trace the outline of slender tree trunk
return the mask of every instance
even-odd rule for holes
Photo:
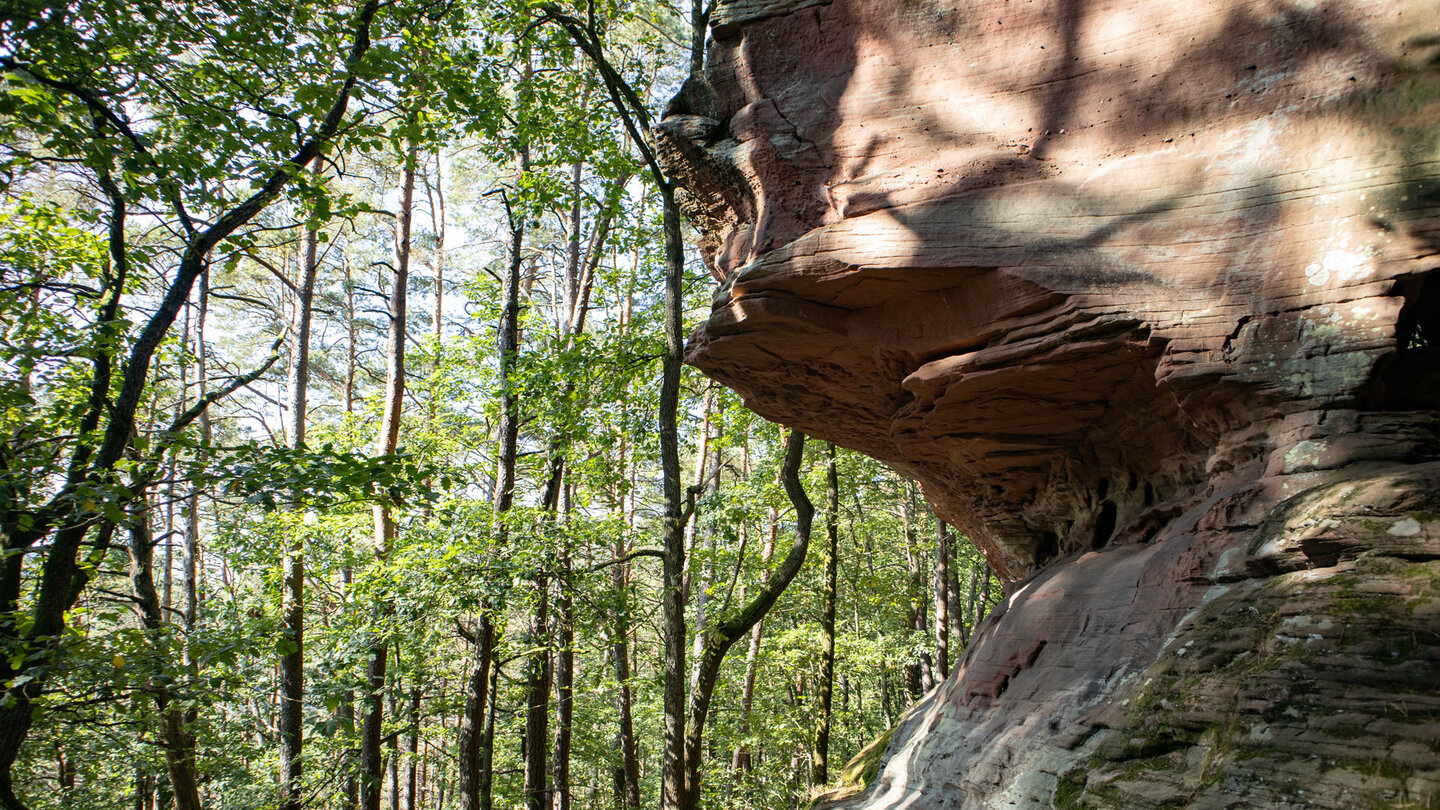
[[[750,727],[750,715],[753,707],[758,660],[765,623],[763,617],[750,631],[745,670],[742,684],[741,717],[739,730],[742,741],[735,751],[732,766],[737,776],[741,773],[751,771],[754,765],[752,754],[744,738],[748,735]],[[779,509],[772,506],[769,515],[767,540],[762,555],[762,562],[766,567],[770,564],[778,541]]]
[[[989,608],[988,595],[993,574],[990,564],[986,563],[979,577],[979,587],[972,592],[972,597],[974,601],[974,618],[972,624],[972,636],[975,630],[984,619]]]
[[[347,257],[342,253],[341,260],[344,272],[344,292],[346,323],[346,362],[342,396],[342,405],[347,417],[353,413],[355,400],[355,381],[357,366],[357,328],[355,288],[351,265]],[[356,810],[359,806],[359,749],[351,747],[345,753],[345,764],[341,806],[342,810]],[[356,729],[354,690],[350,689],[345,692],[335,713],[340,727],[352,739]],[[353,583],[353,570],[348,563],[341,567],[340,575],[342,592],[349,594]]]
[[[399,734],[390,734],[388,738],[389,754],[387,758],[387,768],[389,777],[388,810],[399,810],[400,806],[399,761]],[[397,695],[401,688],[398,677],[393,679],[388,692],[389,712],[392,718],[398,718]],[[395,652],[398,668],[399,664],[399,651],[398,646]]]
[[[936,651],[935,655],[940,679],[948,678],[950,670],[949,638],[950,622],[948,613],[949,605],[949,570],[950,544],[946,524],[936,516],[936,561],[934,575],[934,627]]]
[[[344,290],[346,317],[346,360],[344,386],[342,394],[342,404],[345,414],[353,414],[355,395],[355,380],[357,368],[357,315],[354,280],[351,266],[347,256],[342,255],[341,259],[344,270]]]
[[[175,533],[175,511],[178,500],[177,457],[172,455],[167,467],[167,500],[165,514],[165,548],[161,603],[168,623],[173,604]],[[178,420],[187,404],[189,393],[188,373],[189,363],[181,361],[179,371],[179,395],[171,418]],[[180,347],[189,347],[191,338],[192,307],[187,302],[181,332]]]
[[[628,564],[621,563],[612,567],[612,586],[616,592],[615,633],[612,654],[617,685],[616,704],[618,718],[617,741],[621,758],[617,785],[625,807],[637,808],[641,806],[639,783],[639,766],[633,729],[629,642],[630,626],[628,590]],[[615,558],[622,557],[629,552],[623,539],[616,539],[614,550]]]
[[[527,642],[534,652],[529,655],[526,670],[526,718],[524,740],[524,799],[527,810],[545,810],[548,796],[549,774],[547,765],[549,738],[550,655],[548,634],[549,612],[549,587],[547,578],[541,576],[535,584],[535,605],[531,616]]]
[[[907,608],[909,630],[920,637],[928,636],[927,619],[927,595],[930,589],[927,580],[917,532],[918,512],[913,482],[905,481],[901,495],[901,502],[906,544],[906,557],[909,576],[909,602]],[[933,686],[933,664],[928,653],[922,650],[911,664],[907,665],[907,684],[912,700],[917,700]]]
[[[521,272],[523,264],[524,226],[519,216],[511,212],[508,270],[504,279],[503,306],[498,327],[497,353],[499,361],[500,406],[497,470],[494,494],[496,545],[502,547],[508,544],[506,517],[514,502],[515,476],[520,418],[516,373],[518,361]],[[497,673],[493,655],[499,635],[487,605],[482,607],[476,633],[475,655],[472,662],[459,738],[459,801],[461,810],[489,810],[491,798],[493,747],[494,685]],[[528,152],[522,148],[516,159],[518,172],[528,171]]]
[[[751,629],[772,607],[800,569],[807,554],[814,509],[800,481],[799,468],[803,459],[804,434],[792,429],[781,476],[796,513],[796,534],[790,550],[780,565],[772,571],[760,591],[733,615],[723,621],[715,623],[709,633],[701,661],[700,676],[691,697],[685,739],[684,810],[697,810],[701,799],[700,766],[703,750],[703,734],[710,704],[724,658],[731,646]]]
[[[838,505],[839,493],[835,446],[831,442],[827,447],[827,542],[823,565],[821,623],[821,669],[817,689],[818,718],[816,727],[812,759],[811,784],[817,786],[827,784],[831,715],[835,661],[835,634],[837,591],[837,566],[839,522]]]
[[[419,757],[421,730],[421,714],[422,687],[424,677],[423,672],[417,676],[410,692],[409,707],[409,723],[407,769],[405,799],[405,810],[418,810],[419,798],[417,794],[420,775],[417,770],[420,763]]]
[[[687,558],[694,561],[687,565],[688,575],[685,580],[686,600],[694,603],[693,620],[694,632],[691,651],[690,691],[693,696],[701,674],[700,667],[707,635],[707,610],[709,606],[709,593],[714,584],[715,576],[714,565],[715,523],[700,509],[696,509],[693,516],[692,552],[704,545],[704,554],[687,554]],[[704,405],[700,433],[701,440],[694,489],[703,491],[707,497],[713,497],[719,493],[719,469],[721,461],[718,437],[712,437],[712,415],[716,404],[713,387],[707,394]]]
[[[562,545],[559,557],[561,572],[556,600],[556,626],[557,644],[555,658],[556,721],[553,748],[554,753],[553,776],[553,810],[571,810],[570,759],[574,710],[573,695],[575,666],[574,655],[574,598],[572,580],[572,565],[568,549]]]
[[[497,661],[490,669],[490,678],[488,688],[490,697],[487,707],[484,721],[480,755],[481,759],[480,810],[492,810],[493,802],[492,781],[494,744],[497,720],[500,665]]]
[[[962,574],[961,569],[958,537],[950,533],[948,525],[946,531],[948,564],[947,569],[947,585],[949,630],[948,634],[952,663],[957,663],[968,642],[966,623],[967,617],[964,592],[961,587]]]
[[[482,743],[489,704],[489,691],[493,656],[494,632],[491,622],[482,617],[477,623],[469,676],[466,684],[464,707],[459,730],[459,755],[458,786],[461,810],[477,810],[481,807]]]
[[[185,639],[183,656],[186,672],[196,674],[199,666],[195,646],[192,640],[196,629],[200,599],[200,527],[199,488],[192,483],[188,490],[185,512],[186,519],[181,566],[182,618]],[[198,305],[195,321],[194,348],[196,371],[197,401],[204,401],[208,391],[205,335],[209,298],[209,273],[208,268],[199,278]],[[202,444],[209,446],[213,437],[208,409],[198,419]],[[187,721],[194,722],[198,713],[198,709],[192,708],[187,711]]]
[[[445,201],[441,173],[441,155],[438,148],[435,155],[435,172],[433,185],[427,176],[425,183],[432,224],[432,229],[436,242],[433,257],[433,282],[435,289],[435,301],[432,316],[432,333],[437,353],[437,360],[443,333],[443,311],[445,268]]]
[[[280,810],[301,810],[303,791],[304,623],[304,534],[292,525],[286,533],[282,569],[282,582],[279,732],[280,738]],[[306,228],[302,241],[302,257],[295,304],[295,341],[289,373],[288,423],[286,433],[291,449],[302,449],[305,443],[309,370],[309,348],[314,294],[318,269],[318,235],[313,225]],[[321,160],[312,163],[312,179],[319,180]]]
[[[662,382],[658,409],[664,503],[663,575],[661,603],[663,644],[663,677],[664,751],[662,763],[662,810],[682,810],[689,807],[686,792],[686,636],[683,573],[685,562],[685,518],[682,498],[679,453],[678,412],[684,344],[682,325],[684,258],[679,211],[673,188],[661,178],[657,178],[662,199],[662,219],[667,265],[664,292],[665,350],[662,360]]]
[[[397,450],[405,387],[406,314],[411,227],[417,156],[416,145],[407,145],[403,159],[400,208],[397,212],[396,244],[389,312],[390,327],[387,345],[387,378],[381,428],[375,447],[376,455],[391,455]],[[388,643],[382,640],[372,647],[367,667],[366,706],[361,738],[360,770],[362,810],[380,810],[384,758],[381,750]],[[375,555],[382,560],[387,556],[396,539],[397,531],[389,504],[381,503],[374,507]],[[388,607],[381,605],[381,613],[389,615]]]
[[[174,702],[164,668],[169,658],[161,600],[156,588],[153,575],[153,553],[154,541],[150,527],[148,495],[143,494],[144,485],[135,488],[142,493],[138,506],[131,515],[130,534],[131,578],[134,593],[144,627],[151,636],[151,643],[159,654],[155,663],[154,696],[159,714],[160,729],[175,810],[200,810],[201,806],[197,786],[194,737],[186,726],[184,710]]]

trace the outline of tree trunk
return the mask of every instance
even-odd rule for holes
[[[376,455],[391,455],[397,450],[405,387],[406,314],[411,227],[417,156],[416,146],[412,143],[407,146],[403,159],[400,208],[397,212],[396,239],[389,312],[390,325],[387,346],[387,378],[380,433],[375,446]],[[362,728],[360,760],[361,810],[380,810],[384,758],[381,750],[388,643],[382,640],[372,646],[367,666],[365,712]],[[374,506],[374,525],[375,555],[382,560],[387,556],[396,539],[396,526],[387,503]],[[381,606],[381,612],[388,615],[387,606]]]
[[[489,692],[495,635],[493,627],[487,618],[482,617],[477,624],[469,677],[466,685],[464,708],[459,730],[458,777],[461,810],[478,810],[481,806],[481,782],[482,770],[481,747],[489,704]]]
[[[418,810],[418,780],[421,776],[418,772],[421,729],[421,714],[422,686],[425,677],[422,672],[416,679],[410,693],[409,708],[409,724],[407,769],[405,810]]]
[[[629,644],[630,626],[628,596],[628,564],[621,563],[612,567],[612,586],[616,592],[615,633],[612,654],[617,685],[616,706],[618,718],[617,741],[621,758],[617,785],[625,807],[636,808],[641,806],[638,759],[632,721],[632,699],[630,687]],[[623,557],[628,551],[623,538],[616,540],[614,548],[615,558]]]
[[[400,810],[399,749],[399,734],[391,734],[388,738],[389,746],[388,767],[389,781],[388,810]],[[398,717],[397,695],[401,688],[398,676],[389,690],[388,700],[391,717]],[[395,653],[398,668],[399,664],[399,650],[398,645]]]
[[[906,480],[902,489],[901,498],[906,557],[909,576],[907,615],[909,628],[914,636],[923,637],[928,635],[927,620],[927,595],[929,590],[917,532],[918,512],[913,482]],[[922,651],[916,655],[915,660],[906,666],[906,681],[912,702],[917,700],[933,686],[932,662],[928,653]]]
[[[181,571],[182,602],[181,606],[184,643],[182,656],[186,673],[193,677],[198,676],[199,664],[193,639],[196,630],[200,600],[200,533],[199,488],[192,482],[187,492]],[[194,351],[196,370],[197,401],[205,401],[208,394],[208,379],[206,361],[205,328],[208,315],[209,293],[209,272],[207,268],[200,276],[194,338]],[[206,409],[198,418],[202,444],[209,445],[213,439],[209,413]],[[198,708],[192,707],[185,712],[186,723],[194,723],[198,716]]]
[[[480,784],[480,810],[492,810],[493,802],[492,786],[493,754],[497,720],[500,665],[497,661],[490,669],[490,676],[488,691],[490,696],[484,720],[480,754],[482,780]]]
[[[523,264],[524,228],[522,220],[511,211],[508,268],[502,294],[504,302],[497,330],[497,352],[499,364],[500,420],[497,433],[498,455],[494,495],[496,546],[508,545],[508,527],[505,521],[514,501],[515,476],[520,418],[516,374],[518,360],[521,272]],[[493,658],[498,632],[486,604],[482,606],[476,633],[475,653],[472,662],[459,738],[459,810],[489,810],[492,779],[493,711],[496,668]],[[523,173],[528,167],[528,155],[523,148],[517,156],[517,170]]]
[[[143,485],[135,488],[142,493],[138,506],[130,517],[131,580],[142,623],[151,638],[151,644],[158,653],[152,680],[154,696],[159,714],[161,743],[164,749],[175,810],[201,810],[197,784],[194,735],[186,727],[184,710],[176,705],[168,685],[174,679],[164,669],[170,658],[162,606],[153,577],[153,539],[149,523],[149,506]]]
[[[812,760],[811,783],[814,787],[827,784],[831,713],[835,662],[835,634],[837,591],[837,567],[839,519],[838,510],[839,492],[835,445],[830,442],[827,446],[827,542],[823,564],[821,623],[821,670],[817,688],[818,717],[815,734]]]
[[[764,617],[800,570],[807,554],[814,509],[800,481],[799,470],[803,457],[805,435],[792,428],[782,473],[785,489],[796,511],[796,534],[788,555],[769,576],[760,591],[735,613],[724,621],[715,623],[707,638],[695,691],[691,696],[685,739],[684,810],[697,810],[701,798],[700,769],[704,729],[710,704],[724,658],[730,647]]]
[[[687,560],[695,560],[703,556],[704,564],[687,563],[688,574],[684,582],[685,600],[694,604],[693,621],[694,633],[691,650],[690,693],[694,695],[701,673],[701,665],[708,629],[709,593],[715,582],[714,564],[715,523],[704,514],[704,510],[697,508],[693,514],[691,553],[687,553]],[[719,471],[721,460],[718,437],[712,437],[711,419],[715,404],[713,387],[706,395],[700,431],[700,443],[694,491],[699,490],[710,498],[719,493]],[[704,555],[694,554],[704,543]]]
[[[557,643],[555,657],[556,724],[554,737],[553,792],[553,810],[571,810],[570,759],[573,720],[574,652],[574,596],[570,579],[572,565],[568,551],[562,547],[560,554],[561,575],[558,581],[556,612],[556,625]]]
[[[526,717],[524,739],[524,802],[527,810],[544,810],[547,804],[549,776],[547,764],[549,737],[548,731],[550,680],[548,627],[549,588],[547,578],[540,576],[535,583],[535,605],[530,618],[527,643],[531,650],[526,667]]]
[[[683,512],[679,450],[678,413],[684,342],[682,326],[684,259],[679,210],[673,189],[659,177],[662,202],[662,218],[667,264],[664,292],[665,351],[662,357],[662,378],[660,400],[658,404],[664,504],[663,572],[662,595],[664,751],[662,762],[662,810],[684,810],[689,807],[686,792],[686,636],[683,573],[685,562],[685,516]]]
[[[440,346],[443,334],[443,312],[445,265],[445,202],[441,174],[441,155],[438,148],[435,155],[435,173],[433,185],[426,176],[425,184],[431,217],[432,229],[436,241],[433,256],[433,278],[435,300],[432,316],[432,330],[438,365]]]
[[[950,599],[949,590],[949,569],[950,545],[946,524],[936,516],[936,561],[934,575],[934,626],[936,653],[936,661],[941,679],[948,678],[950,670],[949,641],[950,622],[948,612]]]
[[[280,810],[301,810],[303,789],[304,628],[304,554],[303,533],[292,526],[285,533],[282,566],[282,580],[279,732],[280,738]],[[309,371],[309,348],[314,294],[318,269],[317,253],[318,235],[313,224],[306,228],[302,241],[302,260],[295,304],[295,341],[289,373],[288,424],[286,433],[291,449],[303,448],[305,441]],[[312,163],[312,180],[318,181],[321,173],[321,160]]]
[[[750,727],[750,715],[753,707],[758,659],[765,623],[763,618],[751,629],[746,659],[746,665],[742,685],[741,715],[739,730],[742,741],[733,754],[732,769],[738,774],[750,771],[754,765],[752,755],[744,738],[748,735]],[[769,566],[778,542],[779,509],[772,506],[769,513],[768,536],[762,555],[762,564]]]

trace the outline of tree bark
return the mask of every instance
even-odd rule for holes
[[[303,533],[292,525],[286,533],[282,567],[280,687],[279,727],[280,745],[280,810],[301,810],[303,788],[304,628],[304,580],[305,574]],[[318,269],[318,234],[313,223],[306,227],[302,240],[302,255],[299,282],[296,286],[295,336],[288,382],[288,422],[286,434],[291,449],[302,449],[305,443],[309,370],[309,350],[314,294]],[[321,174],[321,160],[312,162],[311,179],[318,181]]]
[[[158,653],[152,680],[159,717],[161,741],[164,749],[175,810],[200,810],[201,806],[197,785],[194,736],[187,727],[184,710],[175,703],[169,684],[174,680],[164,667],[170,658],[161,600],[153,579],[153,553],[154,541],[150,527],[148,495],[144,493],[130,517],[131,580],[142,623],[151,638],[151,643]]]
[[[909,578],[908,624],[913,636],[923,637],[928,635],[927,620],[927,597],[929,589],[924,568],[924,559],[920,550],[917,528],[918,512],[913,482],[906,480],[902,488],[901,501]],[[917,700],[933,686],[933,664],[928,653],[923,651],[916,655],[915,660],[906,666],[906,682],[912,701]]]
[[[949,639],[950,621],[948,613],[950,599],[949,592],[949,572],[950,544],[946,524],[936,516],[936,559],[934,575],[934,617],[933,621],[936,651],[935,656],[941,679],[948,678],[950,670]]]
[[[812,756],[811,785],[816,786],[827,784],[831,715],[835,661],[835,634],[837,591],[837,565],[839,517],[838,512],[839,492],[835,445],[830,442],[827,446],[826,489],[827,499],[827,541],[823,564],[821,623],[821,670],[816,692],[818,716]]]
[[[519,216],[509,212],[510,241],[507,272],[503,282],[503,305],[497,330],[497,352],[499,364],[500,418],[497,434],[498,453],[494,500],[496,546],[508,545],[509,534],[506,517],[514,502],[515,476],[520,418],[516,374],[518,359],[521,274],[523,264],[524,226]],[[459,803],[461,810],[488,810],[491,796],[492,724],[496,668],[493,658],[498,633],[487,605],[482,605],[476,633],[475,654],[472,661],[459,737]],[[528,153],[522,148],[517,156],[517,170],[522,173],[528,169]]]
[[[663,675],[664,751],[662,761],[662,809],[681,810],[690,807],[687,796],[686,699],[686,635],[683,578],[685,559],[685,516],[683,510],[679,456],[678,411],[684,345],[682,325],[684,257],[679,211],[674,192],[659,176],[667,270],[664,289],[665,352],[662,357],[662,384],[658,406],[664,503],[663,574],[661,603],[663,646]]]
[[[411,689],[409,703],[409,724],[407,768],[405,810],[418,810],[418,772],[421,729],[421,716],[422,686],[424,679],[423,672],[417,678]]]
[[[534,583],[535,603],[530,619],[526,642],[533,651],[528,657],[525,680],[526,712],[524,739],[524,802],[527,810],[545,810],[548,800],[549,773],[547,766],[549,738],[550,656],[548,633],[549,613],[549,579],[541,575]]]
[[[706,643],[700,666],[700,675],[691,697],[685,739],[684,810],[697,810],[701,799],[700,766],[703,749],[703,733],[710,704],[724,658],[730,647],[764,617],[800,570],[808,551],[814,509],[799,478],[799,469],[803,460],[804,434],[792,428],[782,472],[782,481],[796,512],[796,535],[787,556],[769,576],[759,592],[727,620],[714,623]]]
[[[407,145],[403,159],[400,208],[397,212],[396,238],[389,312],[390,323],[387,344],[387,378],[380,431],[375,447],[375,455],[392,455],[397,450],[405,387],[405,363],[407,296],[413,199],[418,151],[414,143]],[[381,748],[381,737],[384,713],[383,693],[386,681],[388,643],[382,639],[372,647],[367,667],[365,711],[361,736],[360,769],[361,810],[379,810],[382,790],[384,757]],[[397,538],[397,528],[388,504],[382,502],[374,506],[374,553],[378,559],[385,559]],[[389,614],[388,606],[380,605],[381,614]]]
[[[612,655],[617,687],[615,700],[618,718],[617,741],[621,759],[617,782],[626,807],[637,808],[641,806],[639,782],[639,765],[633,729],[629,638],[630,634],[628,564],[622,563],[611,567],[612,585],[616,593],[616,608],[614,618],[615,634],[612,649]],[[614,550],[615,558],[621,558],[629,551],[623,539],[616,539]]]
[[[732,768],[738,777],[740,773],[750,771],[754,765],[751,751],[744,739],[749,733],[751,712],[753,707],[758,659],[765,623],[763,617],[750,631],[745,670],[742,683],[741,715],[739,730],[742,741],[733,754]],[[762,553],[762,564],[769,566],[778,542],[779,509],[772,506],[769,515],[767,542]]]

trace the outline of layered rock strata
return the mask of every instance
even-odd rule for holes
[[[690,362],[740,392],[758,413],[885,460],[920,481],[938,512],[970,536],[1007,580],[1007,599],[952,676],[897,731],[884,770],[859,803],[868,807],[1347,807],[1440,805],[1440,244],[1440,0],[729,0],[717,6],[706,74],[688,81],[657,133],[719,285],[711,317],[690,343]]]

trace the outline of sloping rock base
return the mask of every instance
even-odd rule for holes
[[[689,359],[767,417],[870,454],[916,478],[939,513],[968,534],[1007,581],[1007,596],[953,674],[896,730],[879,777],[847,806],[872,808],[1175,807],[1440,807],[1440,0],[721,0],[714,16],[707,72],[688,81],[656,134],[719,284],[711,317],[691,341]]]

